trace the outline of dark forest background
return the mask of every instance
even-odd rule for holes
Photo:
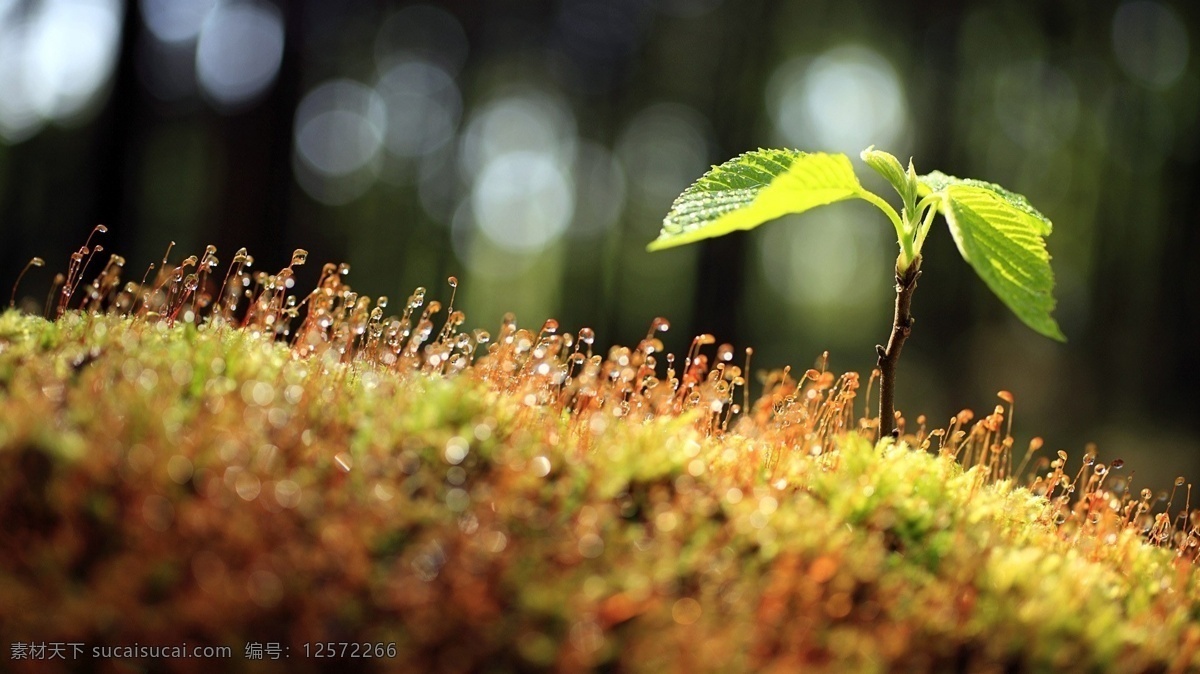
[[[1056,223],[1049,244],[1057,277],[1058,319],[1070,342],[1055,344],[1020,325],[960,259],[944,226],[932,233],[913,310],[918,322],[900,365],[898,405],[911,417],[923,412],[936,424],[965,407],[988,411],[1002,388],[1015,393],[1018,446],[1034,434],[1078,457],[1087,442],[1097,442],[1102,460],[1123,457],[1143,485],[1166,486],[1177,473],[1200,478],[1200,283],[1197,172],[1200,66],[1192,38],[1200,36],[1200,5],[1179,1],[947,2],[708,0],[456,0],[426,3],[302,0],[0,0],[0,288],[7,290],[30,256],[47,259],[20,286],[26,304],[39,309],[53,277],[98,222],[110,229],[98,242],[128,259],[126,275],[135,278],[175,240],[175,260],[214,244],[223,263],[244,245],[266,271],[284,266],[295,247],[311,251],[298,283],[313,283],[322,262],[350,262],[350,282],[363,293],[405,298],[417,285],[447,296],[446,276],[459,277],[458,301],[472,326],[494,329],[508,310],[529,327],[555,316],[566,330],[593,326],[601,343],[636,343],[657,315],[671,319],[668,347],[679,352],[699,332],[755,351],[754,369],[810,366],[827,349],[832,370],[868,372],[891,321],[892,227],[867,205],[844,204],[698,245],[651,255],[644,251],[676,194],[713,164],[760,145],[857,153],[871,143],[931,170],[995,181],[1025,195]]]

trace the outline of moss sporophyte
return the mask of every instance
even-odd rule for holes
[[[936,214],[942,214],[962,256],[988,286],[1025,324],[1042,335],[1065,342],[1065,337],[1050,314],[1054,307],[1053,276],[1044,239],[1051,233],[1052,223],[1022,197],[997,185],[977,180],[957,178],[938,172],[918,176],[910,159],[907,171],[893,155],[871,147],[861,153],[862,160],[891,184],[903,202],[899,212],[883,198],[861,185],[848,158],[842,154],[811,153],[782,149],[762,149],[744,154],[710,170],[677,198],[663,222],[659,237],[647,247],[654,251],[753,228],[779,217],[850,199],[862,199],[882,210],[894,227],[900,251],[895,263],[895,313],[887,345],[876,345],[881,385],[878,422],[880,438],[896,431],[895,376],[899,355],[914,323],[910,305],[921,271],[923,246]]]
[[[1036,437],[1021,456],[1012,433],[1013,395],[979,418],[964,409],[941,428],[928,428],[924,416],[899,420],[900,441],[871,442],[875,421],[859,402],[858,374],[768,372],[758,401],[745,396],[748,366],[735,363],[733,347],[700,334],[680,360],[663,350],[664,319],[656,319],[637,346],[598,349],[591,328],[571,333],[550,319],[531,331],[507,315],[496,333],[464,330],[451,293],[445,308],[419,287],[402,303],[361,296],[346,283],[347,265],[325,264],[312,291],[296,291],[292,270],[308,258],[301,249],[276,273],[252,272],[255,260],[242,249],[218,275],[216,250],[159,265],[139,282],[124,282],[118,255],[81,281],[98,247],[87,244],[73,255],[41,318],[10,310],[0,315],[0,619],[8,650],[4,672],[77,671],[120,663],[48,663],[25,658],[29,645],[57,639],[105,649],[137,643],[233,646],[235,655],[218,663],[179,659],[143,663],[156,671],[276,671],[278,663],[252,659],[254,643],[289,647],[288,671],[331,671],[333,661],[300,655],[317,643],[396,654],[351,663],[375,671],[879,672],[884,671],[1200,672],[1200,528],[1182,479],[1170,493],[1134,489],[1119,460],[1102,463],[1091,449],[1071,468],[1064,452],[1042,458]],[[968,205],[973,193],[940,186],[914,198],[914,207],[941,188]],[[916,268],[924,229],[915,235],[903,272]]]

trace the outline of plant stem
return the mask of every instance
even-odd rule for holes
[[[879,407],[879,417],[880,439],[894,434],[895,428],[895,372],[903,345],[910,333],[914,320],[911,315],[911,302],[920,274],[921,256],[917,255],[907,269],[902,271],[897,267],[895,279],[896,299],[893,325],[886,349],[882,346],[877,346],[878,359],[877,363],[881,376],[881,395]]]

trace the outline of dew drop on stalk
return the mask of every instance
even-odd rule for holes
[[[298,266],[306,263],[309,252],[304,249],[298,248],[293,252],[290,264]]]
[[[578,335],[579,341],[588,346],[592,346],[595,338],[594,330],[588,327],[580,328]]]
[[[458,279],[454,276],[450,276],[447,280],[448,284],[452,289],[456,289],[458,285]]]
[[[555,334],[559,328],[559,324],[556,320],[551,318],[546,320],[542,327],[541,332],[549,334]]]
[[[1176,478],[1174,483],[1176,487],[1182,486],[1184,485],[1186,481],[1184,477],[1180,476]]]

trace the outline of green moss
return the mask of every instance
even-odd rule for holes
[[[952,459],[888,442],[875,447],[855,432],[831,435],[836,451],[809,452],[813,440],[783,441],[791,429],[748,420],[729,433],[712,433],[703,413],[568,412],[549,389],[523,389],[481,367],[448,377],[398,373],[369,362],[333,363],[319,356],[299,359],[287,346],[246,330],[72,314],[55,323],[10,313],[0,315],[0,520],[6,524],[0,557],[0,622],[9,641],[77,640],[92,644],[189,643],[233,646],[235,657],[221,669],[251,671],[261,667],[242,658],[243,643],[277,641],[292,648],[291,671],[317,671],[327,663],[298,657],[304,642],[388,639],[399,651],[381,670],[456,671],[618,670],[623,671],[1162,671],[1200,668],[1200,596],[1192,563],[1171,549],[1149,546],[1135,528],[1055,523],[1055,502]]]

